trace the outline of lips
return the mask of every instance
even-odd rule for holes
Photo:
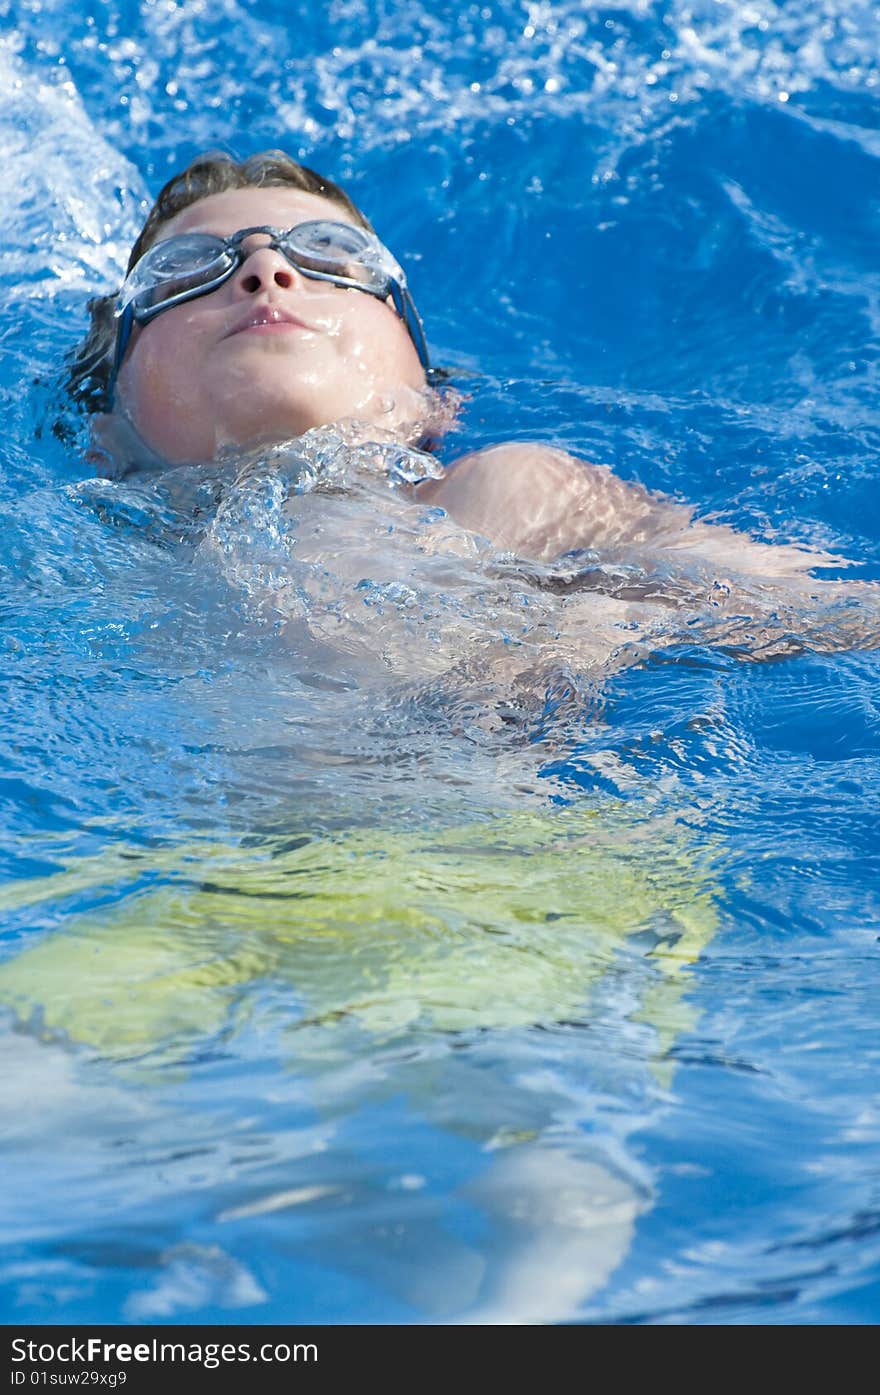
[[[297,316],[288,308],[275,304],[264,304],[248,307],[224,337],[230,337],[243,333],[265,333],[282,332],[296,329],[313,331],[314,327]]]

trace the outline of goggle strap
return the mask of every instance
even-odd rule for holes
[[[130,338],[134,313],[133,304],[129,303],[124,309],[120,318],[117,333],[114,360],[109,388],[109,411],[113,410],[116,382]]]
[[[408,289],[395,280],[391,281],[391,293],[396,312],[405,325],[416,348],[423,368],[426,372],[430,371],[430,359],[423,327],[420,317]]]

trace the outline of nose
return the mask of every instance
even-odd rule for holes
[[[288,290],[300,282],[301,278],[296,270],[281,252],[258,240],[264,234],[255,234],[253,239],[248,239],[249,246],[245,248],[247,255],[236,276],[237,286],[249,296],[275,286]]]

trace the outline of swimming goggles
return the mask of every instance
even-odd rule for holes
[[[353,225],[326,220],[306,221],[285,231],[267,226],[247,227],[228,237],[196,232],[174,236],[153,245],[136,264],[127,277],[118,296],[116,314],[118,321],[113,382],[121,366],[134,324],[144,325],[169,308],[212,292],[227,281],[248,257],[242,243],[254,234],[264,234],[271,240],[265,245],[282,253],[291,265],[304,276],[346,288],[358,289],[384,301],[390,295],[396,312],[406,326],[426,374],[431,368],[423,327],[399,264],[375,236]]]

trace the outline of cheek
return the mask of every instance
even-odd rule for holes
[[[164,313],[140,330],[127,357],[119,378],[121,388],[143,402],[154,401],[160,407],[165,396],[173,403],[185,393],[187,400],[200,391],[199,368],[204,356],[207,328],[200,324],[199,315],[188,306],[180,306]]]
[[[356,369],[364,380],[373,380],[377,385],[388,386],[398,384],[415,387],[424,386],[424,375],[417,353],[406,328],[391,305],[357,292],[350,292],[351,297],[357,295],[360,303],[351,305],[345,319],[341,337],[351,366]]]

